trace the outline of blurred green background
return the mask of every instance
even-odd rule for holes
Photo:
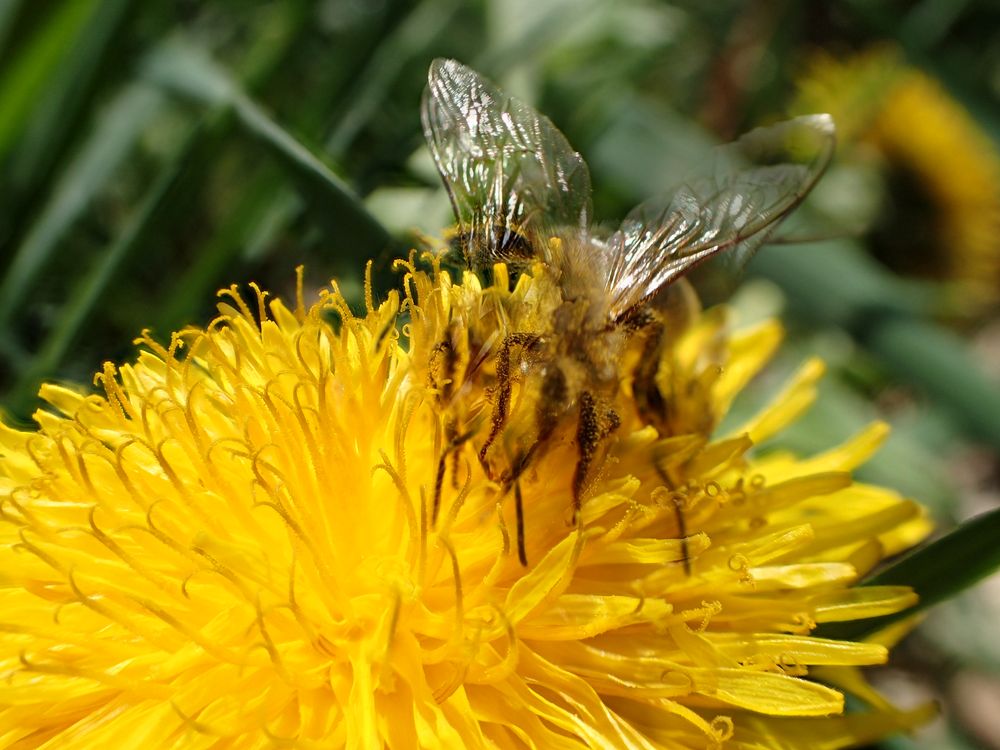
[[[740,320],[783,315],[790,337],[778,361],[737,407],[751,410],[806,356],[817,353],[831,365],[817,406],[782,441],[784,447],[816,452],[879,418],[894,426],[889,444],[860,475],[925,502],[944,529],[998,505],[1000,326],[1000,4],[967,0],[903,2],[657,2],[637,0],[424,0],[146,1],[110,0],[0,0],[0,399],[7,421],[27,423],[43,378],[88,383],[103,361],[129,359],[134,336],[147,327],[162,341],[182,325],[210,321],[217,288],[253,280],[279,294],[293,289],[295,265],[305,263],[308,289],[318,289],[335,275],[349,294],[358,294],[363,261],[373,257],[382,290],[394,283],[387,261],[415,245],[415,232],[438,233],[452,218],[423,141],[418,107],[429,61],[436,56],[457,57],[536,105],[562,129],[591,166],[597,219],[612,225],[633,205],[671,183],[716,144],[759,124],[806,111],[833,111],[841,134],[837,160],[807,205],[753,261],[731,302]],[[940,699],[944,717],[916,738],[891,740],[890,747],[1000,747],[1000,582],[992,579],[936,608],[877,679],[901,704]],[[1000,551],[995,524],[977,538],[980,545]],[[963,579],[965,586],[995,565],[988,555]]]

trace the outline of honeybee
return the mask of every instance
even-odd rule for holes
[[[578,522],[584,493],[603,444],[621,423],[611,404],[623,378],[621,365],[625,349],[642,336],[642,355],[630,378],[635,402],[644,421],[665,430],[665,405],[655,381],[659,350],[690,294],[683,275],[699,264],[723,252],[741,259],[761,244],[782,219],[800,203],[822,174],[834,150],[834,126],[828,114],[802,117],[751,132],[714,152],[699,175],[688,175],[667,192],[636,207],[613,233],[591,228],[591,185],[587,164],[550,120],[455,60],[433,61],[421,108],[426,141],[452,203],[457,222],[455,241],[471,270],[488,275],[497,262],[516,269],[537,264],[560,292],[541,329],[512,332],[495,346],[495,377],[488,433],[478,436],[477,456],[489,473],[499,480],[502,494],[515,489],[519,560],[527,565],[519,477],[545,451],[557,430],[575,421],[576,465],[572,479],[573,519]],[[504,441],[515,378],[532,379],[537,394],[533,429],[527,437]],[[452,428],[452,444],[460,430]]]

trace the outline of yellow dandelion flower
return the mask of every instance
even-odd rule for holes
[[[1000,230],[1000,152],[964,107],[951,96],[936,79],[905,64],[894,48],[880,47],[841,61],[825,53],[817,56],[800,81],[795,111],[812,111],[822,107],[832,112],[843,143],[852,144],[863,142],[877,149],[888,165],[893,195],[908,197],[913,204],[903,216],[889,216],[879,235],[880,255],[896,269],[958,280],[986,297],[995,299],[1000,290],[1000,246],[996,239]]]
[[[854,143],[865,137],[885,103],[885,95],[898,81],[904,66],[899,54],[893,47],[879,46],[843,59],[824,51],[817,52],[806,63],[797,83],[798,93],[791,109],[796,112],[829,112],[837,126],[837,134],[842,143]]]
[[[797,95],[791,110],[798,112],[827,111],[833,117],[841,144],[853,144],[863,139],[870,131],[874,121],[884,106],[886,93],[895,85],[901,76],[904,65],[899,54],[893,47],[882,45],[845,58],[839,58],[825,51],[816,52],[806,63],[797,83]]]
[[[524,273],[513,287],[501,265],[486,288],[469,272],[458,282],[436,266],[423,270],[406,262],[405,291],[355,317],[335,287],[307,311],[300,298],[294,310],[258,291],[249,303],[232,289],[211,326],[177,333],[166,349],[145,336],[136,363],[100,372],[101,396],[47,384],[36,431],[0,431],[0,748],[568,748],[845,747],[911,725],[926,715],[879,705],[867,713],[844,716],[842,692],[807,678],[820,666],[830,681],[887,658],[882,644],[829,641],[809,635],[815,625],[899,611],[915,601],[908,588],[851,586],[881,559],[916,542],[928,529],[919,507],[887,490],[852,483],[849,472],[876,448],[886,431],[878,424],[841,447],[811,458],[752,451],[807,407],[822,367],[809,362],[772,406],[732,435],[713,434],[728,405],[773,351],[781,334],[774,323],[729,336],[720,313],[704,314],[665,348],[656,377],[671,412],[669,435],[639,422],[625,377],[613,404],[622,421],[583,492],[581,516],[573,523],[573,475],[580,437],[563,424],[517,483],[524,519],[520,536],[514,499],[478,459],[484,414],[496,393],[495,341],[538,320],[552,286],[544,274]],[[514,377],[510,422],[515,425],[541,396]],[[526,566],[513,548],[523,536]]]
[[[994,296],[1000,281],[1000,245],[996,242],[1000,227],[1000,153],[963,107],[948,95],[938,82],[918,71],[911,71],[893,87],[873,128],[872,140],[893,163],[901,165],[923,186],[935,210],[937,235],[943,252],[940,269],[947,276],[988,288]]]

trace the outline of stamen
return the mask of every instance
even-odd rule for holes
[[[397,489],[397,502],[401,506],[406,518],[410,535],[410,551],[417,549],[421,526],[418,525],[418,521],[409,492],[401,476],[392,465],[384,451],[378,451],[383,462],[373,467],[372,473],[381,470],[386,472]]]
[[[137,416],[135,411],[117,380],[117,370],[111,362],[105,362],[101,373],[96,374],[93,381],[104,388],[108,403],[116,410],[123,421],[130,420],[136,420]]]
[[[319,385],[321,381],[321,376],[324,372],[324,366],[323,357],[315,356],[317,372],[313,370],[313,365],[303,348],[306,339],[307,331],[303,329],[296,332],[294,339],[294,346],[297,360],[303,370],[313,382]],[[310,348],[312,352],[318,354],[321,347],[322,335],[322,331],[316,331],[316,341]]]
[[[268,321],[269,317],[267,311],[266,301],[268,293],[260,288],[256,282],[251,281],[249,285],[255,294],[258,305],[258,325],[262,328],[264,323]]]
[[[252,323],[256,323],[249,307],[242,297],[236,284],[233,284],[226,289],[219,290],[217,296],[221,298],[229,297],[238,309],[241,315],[248,321]]]
[[[466,461],[466,477],[455,500],[452,504],[446,517],[441,527],[440,533],[445,535],[457,518],[472,488],[472,466]]]
[[[370,316],[374,314],[375,310],[373,299],[372,270],[373,266],[373,260],[368,260],[365,265],[364,280],[364,298],[366,313]]]
[[[501,660],[497,664],[487,667],[478,669],[471,678],[480,684],[495,684],[511,675],[517,667],[520,643],[513,625],[501,607],[495,603],[489,604],[500,620],[503,627],[507,642],[507,649]]]
[[[26,453],[42,474],[43,476],[47,476],[51,474],[48,467],[47,461],[40,455],[36,455],[34,443],[38,441],[45,443],[47,448],[53,444],[52,439],[37,433],[32,435],[26,440],[24,445]]]
[[[752,587],[756,584],[750,571],[752,564],[749,558],[739,552],[731,556],[728,561],[728,566],[731,571],[741,573],[739,581]]]
[[[714,739],[719,747],[724,743],[731,739],[734,733],[734,724],[733,719],[727,716],[722,715],[714,717],[710,723],[711,730],[715,736]]]
[[[288,684],[294,688],[295,682],[290,674],[287,670],[271,636],[266,626],[264,610],[263,610],[259,595],[255,599],[255,608],[257,613],[256,622],[257,628],[261,635],[264,641],[264,646],[279,676]]]
[[[296,593],[296,583],[297,551],[293,548],[288,574],[288,587],[287,596],[288,602],[287,607],[292,613],[299,625],[306,634],[309,643],[316,645],[320,642],[320,637],[298,603]]]
[[[453,579],[455,590],[455,638],[463,631],[464,619],[464,611],[463,596],[461,576],[461,570],[455,550],[450,541],[447,537],[439,537],[438,542],[447,552],[451,560]]]
[[[502,540],[502,547],[501,554],[504,558],[509,554],[510,548],[510,538],[503,515],[502,508],[502,501],[506,494],[506,491],[499,493],[496,503],[496,509],[498,520],[498,524]]]
[[[392,649],[400,618],[402,603],[402,594],[397,588],[393,592],[393,600],[383,659],[382,662],[382,671],[384,675],[390,669]]]
[[[399,418],[399,422],[395,432],[395,442],[394,449],[401,481],[405,481],[406,473],[406,437],[411,420],[420,401],[420,395],[416,390],[406,395]]]
[[[221,736],[206,724],[197,721],[188,715],[177,705],[176,701],[172,700],[169,703],[177,715],[181,718],[182,722],[198,734],[210,736]]]
[[[304,266],[300,264],[295,268],[296,277],[295,294],[296,304],[294,312],[296,317],[300,323],[304,322],[306,317],[306,309],[304,301]]]

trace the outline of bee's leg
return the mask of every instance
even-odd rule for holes
[[[524,518],[523,501],[520,482],[516,480],[514,484],[515,496],[516,528],[518,555],[519,560],[522,566],[527,567],[528,563],[527,559],[524,526]]]
[[[515,498],[516,527],[517,545],[519,560],[523,566],[527,566],[527,562],[523,500],[520,482],[520,477],[526,469],[534,454],[539,442],[535,441],[527,451],[518,455],[513,462],[510,470],[503,478],[499,495],[502,499],[513,486]]]
[[[496,369],[497,385],[496,399],[491,420],[491,430],[486,440],[481,447],[479,453],[480,462],[485,468],[487,452],[502,431],[508,414],[513,384],[511,369],[511,350],[516,346],[529,347],[538,341],[538,336],[534,334],[522,333],[511,333],[504,339],[497,357]]]
[[[446,466],[446,461],[449,454],[449,448],[454,437],[455,429],[453,420],[449,419],[446,424],[446,447],[439,458],[436,473],[432,504],[431,521],[432,527],[436,522],[440,507],[441,497]]]
[[[590,469],[596,457],[600,443],[620,426],[620,419],[616,412],[609,409],[603,416],[599,413],[596,398],[589,392],[585,391],[580,394],[580,410],[577,433],[579,456],[572,483],[573,501],[573,516],[574,524],[579,523],[582,504],[582,495]]]
[[[686,329],[697,315],[700,305],[691,285],[682,278],[664,290],[654,301],[650,317],[644,321],[640,330],[645,339],[640,361],[634,373],[632,388],[640,419],[646,424],[652,425],[664,436],[671,435],[673,414],[670,401],[663,394],[656,382],[664,349],[670,341]],[[677,484],[657,462],[656,469],[666,487],[670,492],[680,539],[684,571],[687,576],[692,572],[688,543],[684,501],[676,492]]]
[[[552,368],[546,372],[542,383],[537,414],[537,434],[535,439],[526,451],[522,453],[513,461],[510,471],[504,478],[501,493],[505,494],[513,484],[515,492],[515,505],[518,541],[518,554],[522,565],[527,566],[527,558],[525,549],[523,499],[519,479],[530,464],[536,454],[544,448],[554,432],[559,420],[559,406],[566,402],[567,390],[565,376],[559,368]]]
[[[454,334],[454,325],[450,323],[445,338],[436,344],[431,353],[428,370],[428,387],[435,390],[437,405],[445,413],[444,426],[446,447],[438,463],[432,509],[432,523],[436,522],[439,508],[443,481],[446,468],[446,458],[450,452],[453,458],[453,484],[457,488],[457,480],[459,453],[457,449],[469,436],[464,436],[459,440],[458,419],[448,411],[455,391],[456,378],[460,355],[453,342]]]
[[[459,477],[459,471],[460,453],[457,449],[451,452],[452,460],[451,472],[452,480],[452,487],[454,490],[458,490],[460,486]]]
[[[436,344],[431,352],[428,379],[428,386],[437,389],[437,399],[439,404],[445,405],[450,401],[454,389],[456,372],[459,355],[450,338],[450,326],[448,337]],[[440,363],[440,372],[437,364]]]
[[[654,462],[658,474],[663,482],[666,489],[670,491],[670,496],[678,529],[678,535],[681,544],[682,562],[686,577],[691,575],[691,562],[687,537],[687,528],[683,495],[676,493],[677,485],[671,478],[668,473],[658,462]]]
[[[504,480],[509,488],[511,482],[516,481],[528,466],[535,455],[548,441],[558,424],[560,406],[565,403],[567,395],[567,386],[564,373],[557,368],[552,368],[546,372],[542,383],[536,416],[537,422],[537,431],[535,439],[527,450],[513,462],[510,472]]]
[[[449,454],[454,455],[456,462],[455,474],[457,474],[458,449],[474,435],[475,430],[470,430],[462,434],[458,434],[453,422],[449,421],[447,432],[449,436],[447,444],[438,461],[432,505],[431,521],[432,525],[436,523],[439,514],[446,464]]]
[[[671,494],[678,528],[678,533],[681,544],[682,562],[685,576],[691,576],[691,561],[687,535],[687,528],[685,515],[684,500],[675,494]]]

